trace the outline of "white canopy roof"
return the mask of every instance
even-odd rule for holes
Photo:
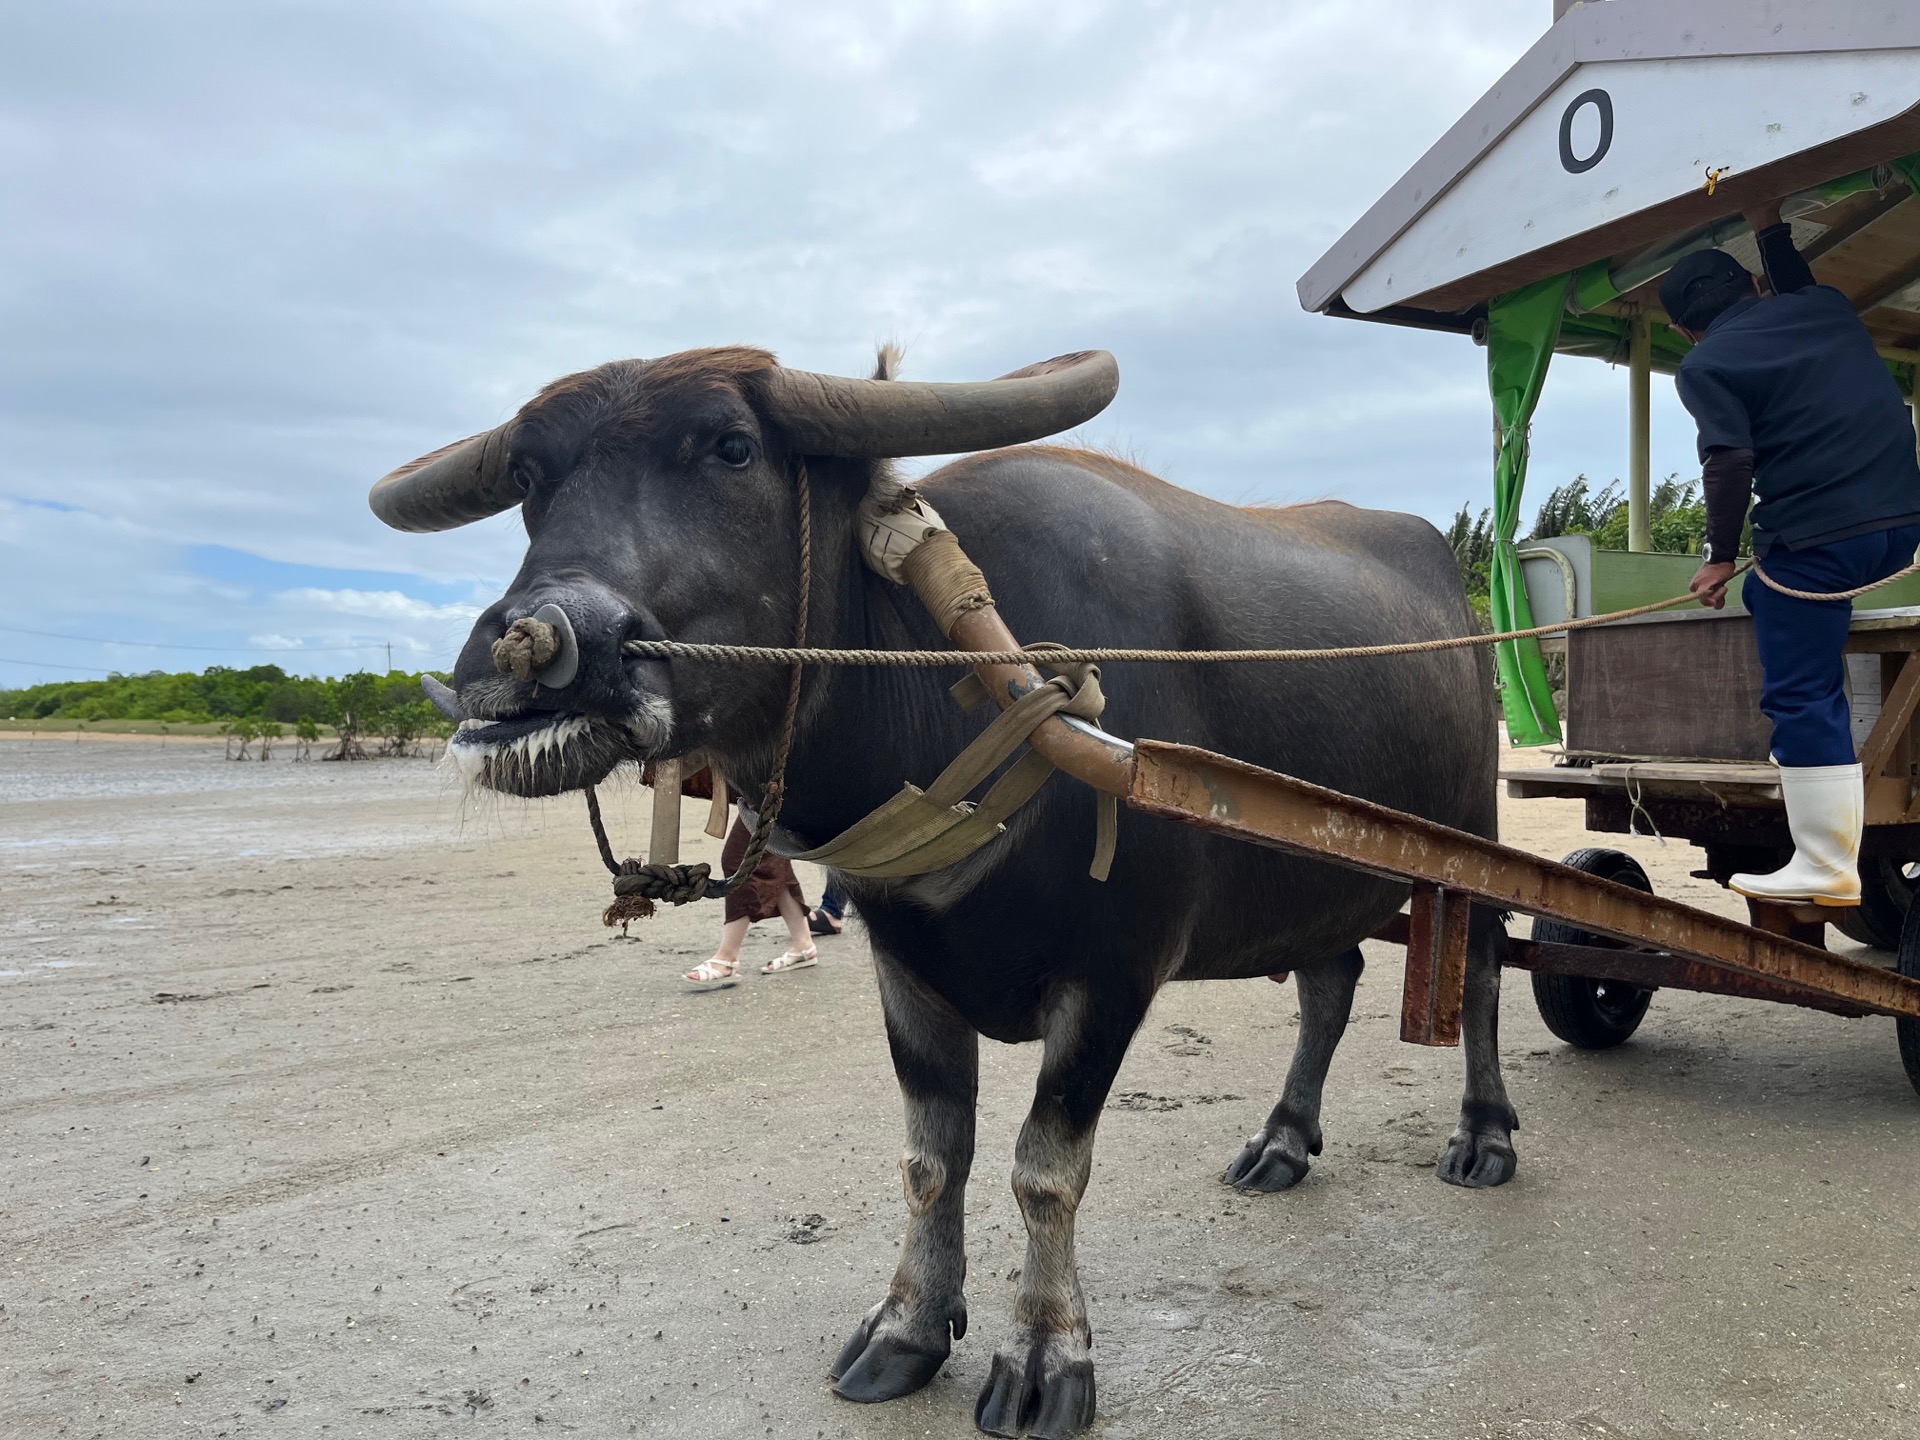
[[[1920,4],[1913,0],[1597,0],[1569,11],[1299,281],[1300,300],[1310,310],[1457,329],[1492,296],[1600,259],[1630,257],[1737,215],[1742,207],[1788,195],[1920,150]],[[1861,289],[1879,291],[1920,258],[1920,234],[1901,238],[1913,216],[1887,217],[1909,190],[1902,182],[1898,194],[1846,198],[1831,215],[1810,201],[1800,205],[1802,240],[1844,226],[1822,253],[1858,237],[1879,242],[1853,254]],[[1911,337],[1889,333],[1882,343],[1910,343]]]

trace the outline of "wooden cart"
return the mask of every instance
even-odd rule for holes
[[[1649,518],[1651,374],[1671,370],[1687,347],[1658,306],[1658,281],[1681,255],[1715,244],[1760,267],[1741,209],[1778,199],[1819,279],[1847,293],[1910,396],[1920,347],[1920,7],[1856,0],[1784,0],[1763,8],[1727,0],[1558,0],[1551,30],[1300,281],[1303,305],[1332,316],[1456,333],[1485,345],[1496,308],[1565,278],[1565,306],[1552,351],[1622,363],[1629,369],[1629,554],[1598,551],[1583,537],[1527,545],[1515,558],[1534,623],[1604,613],[1684,591],[1699,557],[1652,553]],[[1847,662],[1858,749],[1867,777],[1862,906],[1851,911],[1752,905],[1753,928],[1793,946],[1743,968],[1731,953],[1741,936],[1663,931],[1671,912],[1630,905],[1618,891],[1649,889],[1639,865],[1617,849],[1581,849],[1566,864],[1609,885],[1577,906],[1529,903],[1522,892],[1548,878],[1505,850],[1467,893],[1536,916],[1531,941],[1516,942],[1513,963],[1531,970],[1543,1019],[1571,1044],[1603,1048],[1631,1036],[1659,986],[1758,996],[1850,1014],[1897,1013],[1906,1071],[1920,1089],[1920,1027],[1861,967],[1810,970],[1830,922],[1855,940],[1895,953],[1886,981],[1920,976],[1920,755],[1913,729],[1920,687],[1920,584],[1910,581],[1876,594],[1854,619]],[[1723,884],[1735,871],[1775,869],[1792,850],[1768,747],[1751,623],[1736,602],[1725,614],[1689,609],[1570,634],[1564,642],[1564,746],[1554,768],[1504,771],[1510,796],[1582,799],[1590,831],[1684,838],[1703,852],[1702,873]],[[1408,1039],[1445,1035],[1417,1017],[1453,993],[1447,866],[1390,868],[1418,887],[1409,925]]]

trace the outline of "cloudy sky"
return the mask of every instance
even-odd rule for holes
[[[399,461],[506,418],[545,379],[611,358],[750,341],[808,368],[859,374],[878,340],[897,339],[916,378],[980,379],[1071,348],[1106,347],[1122,362],[1120,399],[1084,433],[1182,484],[1235,502],[1338,498],[1445,519],[1491,492],[1483,352],[1460,339],[1306,316],[1295,299],[1296,278],[1548,26],[1551,0],[1225,0],[1221,3],[543,0],[538,3],[63,3],[0,11],[0,687],[121,670],[278,662],[299,673],[421,666],[449,664],[472,614],[504,585],[521,549],[516,514],[439,536],[406,536],[381,528],[363,503],[369,482]],[[1562,361],[1536,425],[1535,493],[1579,471],[1608,479],[1625,468],[1625,372]],[[1690,465],[1689,427],[1657,378],[1656,474]]]

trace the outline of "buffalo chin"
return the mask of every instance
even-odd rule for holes
[[[649,709],[621,720],[585,713],[533,712],[492,720],[465,720],[451,738],[446,753],[469,787],[477,786],[526,799],[548,797],[599,783],[623,762],[648,760],[665,740],[665,716]]]

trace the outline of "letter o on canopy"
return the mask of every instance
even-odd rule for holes
[[[1563,114],[1559,125],[1558,144],[1560,162],[1567,173],[1580,174],[1593,169],[1608,154],[1614,135],[1614,111],[1610,95],[1606,90],[1597,88],[1585,91],[1572,100]],[[1573,125],[1581,110],[1590,105],[1596,110],[1599,123],[1598,141],[1591,154],[1577,158],[1573,148]]]

